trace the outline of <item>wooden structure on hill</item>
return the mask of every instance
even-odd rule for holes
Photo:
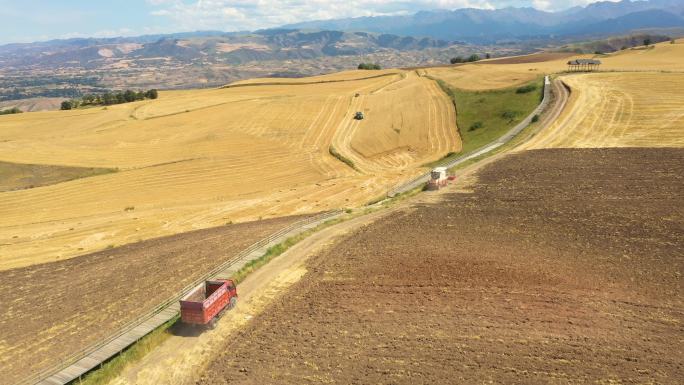
[[[570,71],[591,71],[598,70],[601,64],[601,60],[591,59],[575,59],[567,62],[569,72]]]

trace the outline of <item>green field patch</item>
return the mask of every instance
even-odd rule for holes
[[[115,169],[103,168],[76,167],[68,166],[29,164],[6,162],[0,161],[0,192],[27,189],[49,185],[81,178],[111,173],[116,171]]]
[[[447,158],[453,158],[476,150],[499,138],[527,117],[541,102],[543,91],[543,78],[538,78],[532,82],[519,86],[499,90],[479,91],[465,90],[451,87],[444,81],[436,79],[441,88],[451,97],[456,109],[456,119],[463,145],[461,152],[447,154]]]

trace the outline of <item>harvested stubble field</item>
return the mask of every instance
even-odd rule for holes
[[[202,376],[200,384],[337,382],[342,383],[649,383],[678,384],[684,376],[682,279],[684,238],[684,149],[562,149],[534,150],[508,156],[481,169],[477,182],[458,193],[445,193],[439,202],[428,200],[360,229],[308,262],[308,274],[218,351],[218,355]]]
[[[550,127],[542,132],[521,148],[578,147],[626,147],[630,146],[645,147],[684,147],[684,74],[666,73],[604,73],[598,74],[567,75],[561,78],[572,90],[569,103],[560,118]]]
[[[0,383],[9,384],[57,363],[62,359],[114,333],[117,329],[153,308],[192,282],[255,242],[304,217],[294,216],[231,225],[185,233],[146,241],[62,261],[19,268],[0,272],[0,306],[3,315],[0,319]]]
[[[381,195],[391,186],[424,170],[421,166],[461,147],[450,101],[430,80],[409,72],[352,71],[312,79],[321,82],[332,79],[336,82],[288,85],[257,85],[223,89],[162,92],[159,99],[100,108],[25,114],[0,118],[0,160],[13,163],[95,168],[118,168],[118,172],[25,190],[0,193],[0,270],[63,259],[135,241],[238,221],[314,212],[363,204]],[[330,147],[354,162],[355,170],[331,155]],[[359,122],[351,118],[356,111],[366,111],[367,119]]]
[[[451,67],[439,67],[426,69],[427,74],[443,80],[453,87],[468,90],[485,90],[511,87],[525,83],[545,74],[557,73],[567,71],[567,60],[579,58],[596,58],[602,61],[601,71],[654,72],[676,72],[681,76],[684,71],[684,40],[680,39],[677,44],[661,43],[645,48],[641,47],[617,52],[605,55],[579,55],[565,56],[565,54],[541,54],[501,59]]]

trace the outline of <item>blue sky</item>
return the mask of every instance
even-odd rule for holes
[[[594,0],[282,0],[278,1],[264,0],[116,0],[112,1],[90,0],[0,0],[0,44],[16,42],[28,42],[62,38],[91,36],[98,37],[129,36],[148,34],[203,30],[237,31],[273,27],[285,24],[308,20],[377,15],[412,13],[422,9],[453,9],[466,7],[485,8],[500,8],[508,6],[531,6],[539,9],[554,10],[564,9],[574,5],[586,5]]]

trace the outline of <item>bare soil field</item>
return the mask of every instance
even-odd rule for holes
[[[568,75],[560,77],[572,90],[568,106],[558,120],[547,129],[520,148],[576,147],[684,147],[684,75],[675,73],[600,73],[596,74]]]
[[[360,205],[383,195],[388,187],[425,171],[423,165],[461,148],[452,105],[431,80],[400,71],[368,79],[357,79],[379,74],[374,71],[351,71],[320,78],[337,80],[331,83],[286,85],[265,85],[220,89],[161,92],[159,99],[106,107],[5,116],[0,122],[0,161],[89,168],[117,168],[120,172],[25,190],[0,193],[0,270],[59,260],[136,241],[224,224],[289,215],[296,215]],[[331,155],[330,147],[354,162],[356,170]],[[355,111],[367,111],[367,121],[353,120]]]
[[[682,282],[684,235],[684,149],[613,148],[536,150],[509,155],[482,168],[475,183],[458,192],[444,192],[440,201],[418,204],[358,230],[329,249],[309,259],[306,275],[283,296],[227,342],[202,376],[200,384],[337,382],[342,383],[650,383],[679,384],[684,376],[683,332],[684,308]]]
[[[0,161],[0,192],[39,187],[90,176],[106,174],[115,171],[110,169],[60,166],[12,163]]]
[[[87,347],[114,332],[123,325],[150,310],[195,280],[255,242],[304,217],[292,216],[194,231],[168,237],[153,239],[62,261],[0,271],[0,306],[2,313],[0,320],[0,383],[12,383],[35,371],[57,364],[60,359]]]
[[[527,55],[509,57],[497,59],[493,59],[484,61],[484,63],[491,64],[511,64],[532,63],[545,62],[554,60],[563,59],[577,55],[572,53],[558,52],[544,52],[542,53],[538,53]]]

